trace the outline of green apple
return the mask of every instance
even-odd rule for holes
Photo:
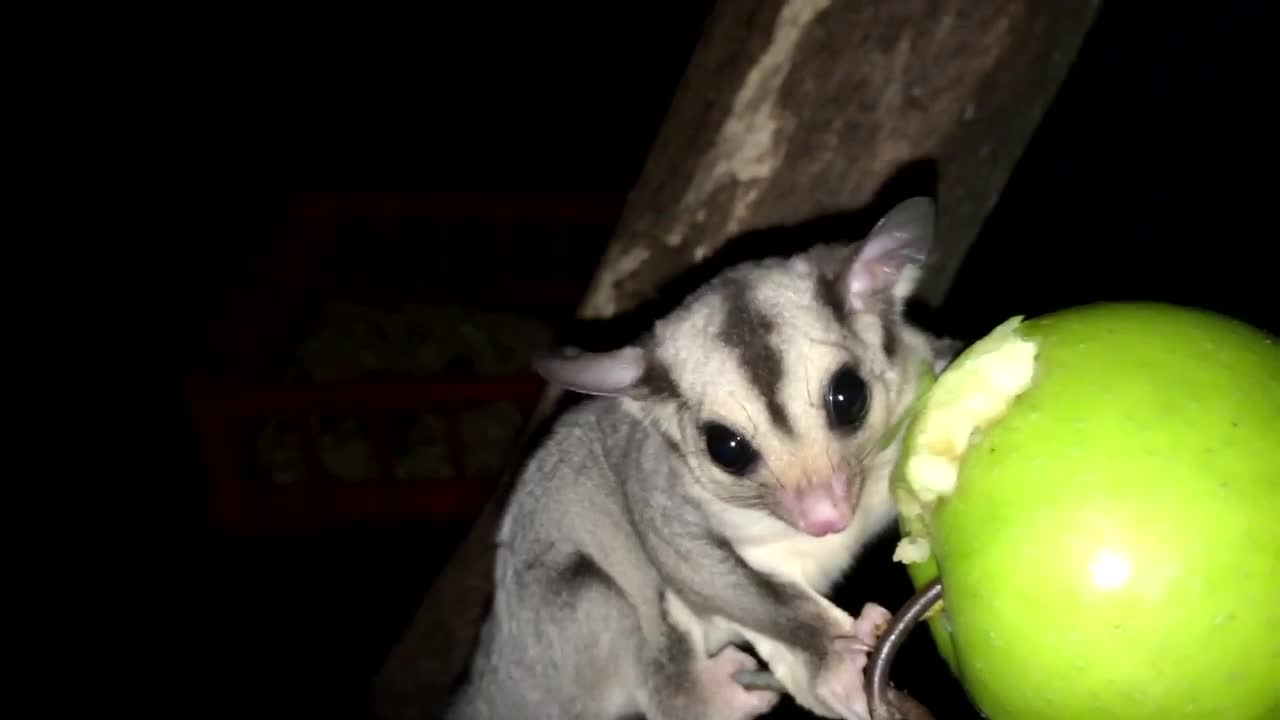
[[[962,353],[923,395],[906,429],[892,486],[904,537],[896,553],[918,587],[941,575],[944,600],[926,621],[940,651],[979,709],[992,720],[1175,720],[1179,718],[1280,719],[1280,341],[1252,327],[1206,311],[1153,303],[1099,303],[1025,320],[1016,316]]]

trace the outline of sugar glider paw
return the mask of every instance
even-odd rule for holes
[[[735,679],[735,675],[756,673],[760,668],[759,663],[751,656],[731,644],[715,655],[700,662],[696,670],[700,686],[703,691],[707,707],[706,720],[752,720],[770,711],[780,699],[779,693],[767,690],[745,688]]]
[[[882,607],[868,602],[853,623],[849,635],[831,639],[826,659],[819,672],[815,685],[815,693],[825,706],[825,716],[842,720],[870,720],[865,687],[865,669],[872,651],[892,619],[892,615]]]

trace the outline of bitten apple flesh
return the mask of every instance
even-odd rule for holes
[[[893,485],[904,538],[895,554],[919,587],[941,574],[945,601],[927,622],[940,651],[978,706],[993,720],[1108,718],[1127,720],[1228,717],[1244,720],[1280,717],[1280,346],[1274,337],[1227,317],[1194,309],[1151,303],[1105,303],[1074,308],[1029,320],[1014,317],[962,353],[927,392],[908,426]]]

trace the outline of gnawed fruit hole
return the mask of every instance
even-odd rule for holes
[[[1021,337],[1016,331],[1024,316],[1017,316],[1005,322],[969,348],[940,376],[924,401],[914,425],[913,436],[904,446],[907,456],[903,458],[905,487],[901,488],[896,501],[910,531],[895,548],[894,559],[905,564],[922,562],[930,558],[931,550],[925,533],[930,515],[937,502],[955,491],[961,459],[978,436],[1006,413],[1014,400],[1032,384],[1038,347],[1035,342]]]

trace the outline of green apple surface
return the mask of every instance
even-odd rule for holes
[[[992,720],[1172,720],[1180,718],[1280,719],[1280,345],[1274,337],[1227,317],[1184,307],[1142,303],[1107,303],[1077,307],[1025,321],[1014,317],[960,355],[924,395],[906,429],[893,487],[904,537],[896,553],[918,587],[941,575],[944,601],[927,620],[939,650],[980,710]]]

